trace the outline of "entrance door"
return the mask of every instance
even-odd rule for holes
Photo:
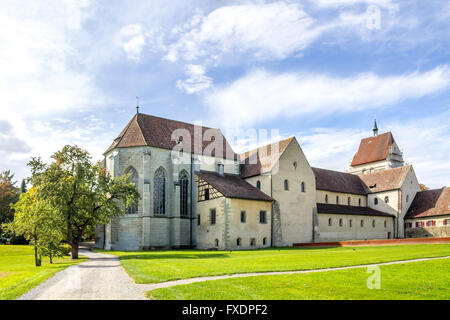
[[[391,232],[388,232],[388,239],[391,239]]]

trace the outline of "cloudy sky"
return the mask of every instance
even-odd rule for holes
[[[136,96],[140,97],[141,112],[158,116],[220,128],[230,137],[234,132],[252,129],[279,130],[275,138],[296,135],[311,165],[345,171],[362,138],[370,135],[375,116],[382,132],[392,131],[408,162],[413,163],[420,182],[432,187],[450,186],[450,3],[445,0],[432,2],[417,0],[406,1],[384,0],[220,1],[168,1],[66,0],[17,1],[1,0],[0,5],[0,170],[12,169],[19,180],[29,173],[25,165],[32,155],[46,158],[65,144],[77,144],[89,150],[97,160],[135,113]],[[252,139],[233,139],[236,152],[264,141]]]

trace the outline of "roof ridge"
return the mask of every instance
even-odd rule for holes
[[[259,147],[248,150],[241,153],[239,153],[239,155],[256,151],[264,147],[265,147],[289,140],[295,139],[295,136],[290,136],[290,137],[283,139],[281,139],[271,143],[267,143]]]
[[[143,133],[143,130],[141,124],[139,120],[139,117],[140,113],[139,113],[137,114],[136,115],[136,121],[139,128],[140,133],[143,139],[146,143],[148,145],[149,145],[149,141],[148,141]]]
[[[199,126],[195,124],[183,121],[172,119],[161,117],[153,115],[143,113],[139,113],[139,114],[144,116],[156,118],[164,120],[169,120],[169,121],[181,123],[194,126]],[[212,129],[222,131],[218,128],[208,127],[202,125],[198,127],[201,127],[207,129]]]

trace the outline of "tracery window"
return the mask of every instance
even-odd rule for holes
[[[125,174],[129,176],[129,182],[133,183],[137,188],[138,184],[138,174],[136,170],[132,167],[130,167]],[[137,205],[133,203],[125,208],[125,214],[138,214],[138,207]]]
[[[180,188],[180,215],[183,216],[188,216],[189,211],[188,204],[188,191],[189,181],[187,173],[183,170],[180,174],[179,178]]]
[[[165,199],[166,179],[165,174],[162,168],[160,168],[155,172],[154,181],[154,214],[165,214]]]

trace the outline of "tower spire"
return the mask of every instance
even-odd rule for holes
[[[137,103],[136,108],[137,112],[135,113],[139,114],[139,98],[137,95],[136,98]]]
[[[374,136],[377,136],[378,134],[378,129],[376,119],[374,119],[374,125],[373,130]]]

